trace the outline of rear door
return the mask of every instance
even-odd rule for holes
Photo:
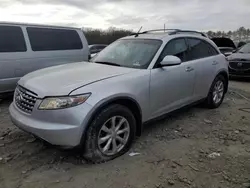
[[[208,92],[213,81],[216,75],[216,71],[218,68],[218,58],[220,55],[218,51],[210,44],[206,41],[201,39],[195,38],[187,38],[187,42],[189,46],[190,55],[189,55],[188,59],[193,65],[196,71],[196,76],[194,90],[194,99],[197,100],[201,99],[207,96]]]

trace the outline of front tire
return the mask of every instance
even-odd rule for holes
[[[107,107],[98,114],[97,115],[92,122],[89,127],[86,134],[84,157],[87,161],[94,163],[100,163],[108,161],[113,159],[124,154],[124,153],[128,151],[135,137],[136,122],[135,118],[130,110],[126,107],[118,104],[114,104]]]
[[[223,101],[225,95],[226,87],[226,82],[225,78],[221,75],[220,75],[216,77],[212,84],[208,95],[206,101],[206,105],[207,107],[212,109],[217,108],[220,106]]]

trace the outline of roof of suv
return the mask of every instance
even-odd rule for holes
[[[134,33],[131,35],[123,38],[131,39],[129,38],[136,38],[153,39],[159,39],[161,40],[165,38],[169,38],[171,36],[177,36],[175,35],[182,36],[196,36],[201,37],[208,38],[205,34],[197,31],[185,30],[173,29],[163,30],[165,29],[161,29],[157,30],[152,30],[136,33]]]

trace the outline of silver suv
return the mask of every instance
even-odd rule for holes
[[[220,106],[228,87],[228,63],[224,55],[222,55],[214,43],[203,34],[194,31],[172,30],[166,30],[161,32],[155,31],[149,31],[132,35],[118,40],[107,47],[88,63],[76,63],[43,69],[29,74],[21,78],[16,89],[13,102],[10,107],[10,112],[13,122],[22,129],[35,135],[52,144],[69,147],[82,146],[85,158],[93,162],[102,162],[110,160],[123,154],[129,149],[135,137],[141,134],[143,123],[190,104],[200,101],[205,102],[209,108],[216,108]]]

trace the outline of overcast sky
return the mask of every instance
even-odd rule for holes
[[[179,28],[203,30],[234,30],[241,26],[244,26],[250,28],[250,24],[249,20],[250,16],[250,0],[0,0],[0,21],[8,21],[63,25],[82,27],[100,28],[105,29],[112,26],[114,27],[137,30],[142,25],[143,29],[162,28],[165,22],[167,28]]]

